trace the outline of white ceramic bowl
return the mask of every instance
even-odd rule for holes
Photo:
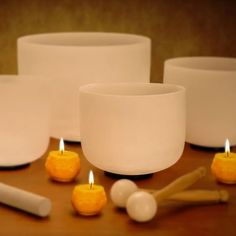
[[[41,75],[56,79],[52,81],[54,89],[53,114],[53,118],[51,136],[58,138],[62,137],[67,140],[76,141],[80,141],[80,136],[78,110],[78,104],[77,91],[80,86],[85,84],[97,82],[150,82],[150,51],[151,43],[149,38],[142,36],[129,34],[111,33],[103,33],[99,32],[95,33],[76,32],[72,33],[56,33],[33,35],[22,37],[18,39],[18,68],[20,74]]]
[[[49,126],[50,118],[50,89],[48,85],[48,81],[39,77],[35,78],[27,76],[7,75],[1,75],[0,78],[0,154],[0,166],[2,167],[17,166],[29,163],[41,157],[45,152],[48,146],[49,140],[50,124]]]
[[[174,85],[147,83],[118,83],[116,84],[91,84],[80,87],[80,106],[81,142],[83,151],[86,158],[95,166],[101,169],[115,174],[132,175],[139,175],[153,173],[166,168],[174,164],[180,157],[183,151],[185,138],[185,88]]]
[[[236,73],[236,59],[231,58],[203,57],[187,57],[185,58],[177,58],[166,60],[164,68],[164,82],[181,85],[187,89],[187,118],[186,141],[192,144],[209,147],[223,147],[227,137],[232,145],[236,145]]]

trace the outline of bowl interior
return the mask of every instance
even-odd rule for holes
[[[232,58],[209,57],[184,57],[182,58],[176,58],[168,60],[167,59],[167,64],[173,66],[191,69],[201,70],[224,71],[236,71],[236,59]]]
[[[26,41],[34,44],[38,44],[56,46],[107,46],[111,46],[118,45],[116,46],[135,44],[141,43],[149,41],[148,37],[137,35],[128,34],[110,33],[53,33],[49,34],[44,34],[25,36]]]
[[[125,83],[121,83],[117,84],[89,84],[81,87],[80,90],[82,92],[99,95],[116,96],[144,96],[151,95],[165,95],[169,94],[176,93],[184,89],[184,88],[180,86],[167,84],[149,83],[131,83],[133,84]]]

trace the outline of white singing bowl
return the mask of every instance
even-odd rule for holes
[[[50,105],[51,101],[50,96],[51,93],[49,84],[47,79],[39,77],[8,75],[1,75],[0,78],[0,151],[0,167],[7,167],[27,164],[41,157],[47,149],[49,143],[50,131]]]
[[[111,82],[150,82],[150,60],[151,42],[150,38],[139,35],[115,33],[89,32],[69,32],[67,33],[55,33],[32,35],[22,37],[18,39],[18,68],[19,74],[42,75],[46,76],[52,80],[53,92],[53,106],[51,136],[58,138],[62,137],[66,140],[71,141],[80,141],[78,94],[78,88],[82,85],[90,83]]]
[[[181,85],[185,87],[187,91],[186,102],[187,100],[187,116],[186,141],[192,144],[209,147],[223,147],[227,137],[232,145],[236,145],[236,73],[236,59],[232,58],[208,57],[185,57],[183,58],[175,58],[166,60],[164,68],[164,83],[169,83]]]
[[[80,87],[80,116],[81,140],[82,148],[86,158],[95,166],[105,171],[117,174],[130,175],[139,175],[153,173],[164,169],[174,164],[180,157],[183,151],[185,139],[185,90],[182,86],[152,83],[118,83],[114,84],[91,84]]]

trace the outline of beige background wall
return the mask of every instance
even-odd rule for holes
[[[163,67],[164,60],[171,57],[184,56],[202,55],[236,57],[236,0],[230,0],[122,0],[24,0],[0,0],[0,74],[17,73],[16,52],[16,41],[18,37],[23,35],[47,32],[68,31],[96,31],[123,32],[147,35],[152,39],[152,82],[162,81]]]

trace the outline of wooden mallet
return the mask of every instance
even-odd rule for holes
[[[180,201],[190,203],[213,203],[226,202],[228,199],[228,193],[224,190],[204,190],[198,189],[196,190],[187,190],[180,192],[174,194],[168,197],[167,200],[176,201]],[[113,184],[111,188],[110,195],[112,201],[115,206],[121,208],[126,208],[126,204],[129,197],[130,196],[134,193],[138,191],[147,192],[151,194],[155,194],[159,191],[155,189],[148,189],[138,188],[138,187],[133,181],[126,179],[120,179]]]
[[[205,175],[206,171],[205,167],[200,167],[193,171],[178,178],[162,189],[151,194],[147,192],[142,191],[134,192],[128,199],[126,204],[126,208],[129,216],[134,220],[140,222],[145,222],[151,220],[155,215],[157,211],[158,206],[162,201],[171,197],[173,198],[178,193],[182,191],[190,186],[197,181],[197,180]],[[228,193],[224,191],[213,191],[209,197],[206,197],[205,193],[199,192],[198,196],[194,196],[197,192],[190,194],[193,202],[196,200],[201,201],[205,198],[209,200],[220,201],[228,201]],[[184,197],[182,192],[182,197],[177,197],[180,198],[187,199],[186,194]]]

